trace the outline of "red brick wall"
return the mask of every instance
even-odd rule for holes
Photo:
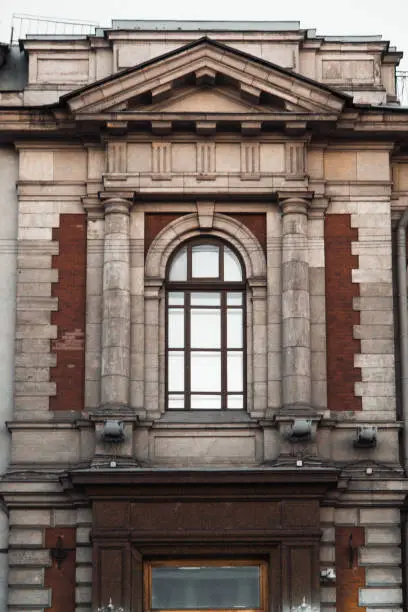
[[[246,226],[256,237],[260,243],[266,255],[267,238],[266,225],[266,215],[263,213],[244,213],[240,214],[236,213],[229,213],[226,215],[233,218]]]
[[[56,383],[56,396],[50,397],[50,410],[83,410],[84,402],[84,385],[85,351],[84,343],[85,329],[86,283],[86,216],[82,214],[60,214],[60,228],[53,228],[53,239],[59,243],[59,254],[53,257],[53,268],[58,270],[58,282],[53,285],[52,296],[58,298],[58,311],[52,313],[51,323],[57,326],[57,339],[51,342],[51,351],[57,355],[57,365],[51,369],[50,380]]]
[[[76,553],[75,528],[60,527],[46,528],[45,539],[45,544],[46,548],[51,549],[56,547],[58,536],[61,536],[64,548],[71,549],[68,553],[67,558],[62,563],[59,569],[57,562],[52,559],[52,566],[45,569],[44,587],[52,589],[51,607],[45,609],[52,612],[72,612],[75,608],[75,589]]]
[[[184,215],[173,213],[145,213],[145,256],[151,244],[159,232],[170,223],[178,218]]]
[[[353,310],[353,298],[359,295],[359,285],[352,282],[352,269],[358,268],[358,257],[351,254],[351,243],[358,240],[358,230],[351,227],[351,217],[347,214],[326,215],[325,222],[325,260],[327,348],[327,366],[328,408],[332,410],[341,410],[356,411],[362,409],[361,397],[354,397],[354,383],[361,380],[361,369],[354,367],[354,355],[360,352],[360,341],[353,338],[353,326],[360,323],[360,313]]]
[[[365,541],[364,536],[364,529],[360,527],[336,527],[336,612],[363,612],[367,608],[358,606],[359,589],[365,587],[366,583],[365,568],[358,565],[358,548],[364,545]],[[350,534],[352,537],[352,545],[355,550],[354,555],[353,563],[350,565],[349,548],[349,542]]]

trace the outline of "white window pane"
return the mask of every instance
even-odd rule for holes
[[[227,348],[242,348],[243,344],[243,323],[242,314],[243,314],[241,309],[235,308],[237,309],[227,309]]]
[[[187,281],[187,249],[183,248],[174,258],[171,264],[169,275],[169,281]]]
[[[242,305],[242,301],[243,295],[241,292],[228,292],[227,295],[227,305],[230,306],[240,306]]]
[[[224,249],[224,281],[242,281],[242,272],[241,265],[236,255],[229,249],[226,246]]]
[[[168,317],[168,344],[169,348],[184,348],[184,310],[179,308],[169,308]]]
[[[221,342],[221,314],[219,309],[205,309],[191,308],[191,348],[220,348]]]
[[[168,297],[168,301],[169,305],[176,306],[183,306],[184,304],[184,292],[169,292]]]
[[[240,352],[234,351],[236,352],[228,352],[227,359],[227,388],[228,392],[243,392],[243,355],[241,351]]]
[[[191,354],[191,391],[196,392],[210,392],[217,393],[221,392],[221,357],[220,352],[203,352],[193,351]]]
[[[206,410],[221,409],[221,395],[199,395],[191,394],[191,409],[202,409]]]
[[[192,274],[193,278],[219,278],[219,247],[212,245],[198,245],[192,247]]]
[[[168,396],[168,408],[171,409],[184,409],[184,395],[175,395],[173,394]]]
[[[168,355],[168,388],[170,392],[184,391],[184,352],[179,351],[175,352],[171,351]]]
[[[220,293],[216,292],[191,292],[191,305],[194,306],[200,305],[211,306],[219,306],[220,304],[221,297]]]
[[[243,409],[244,405],[243,404],[243,395],[228,395],[227,398],[227,408],[233,410],[239,410]]]

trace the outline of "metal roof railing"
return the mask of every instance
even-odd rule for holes
[[[408,106],[408,71],[396,71],[397,95],[398,99],[400,102],[401,106]]]
[[[25,14],[15,14],[12,15],[11,23],[10,44],[15,44],[22,38],[37,36],[55,36],[59,37],[68,36],[85,36],[94,34],[96,28],[100,24],[83,21],[66,20]]]

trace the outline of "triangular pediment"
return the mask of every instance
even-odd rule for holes
[[[175,89],[170,96],[159,102],[146,105],[131,105],[132,110],[177,113],[253,113],[266,112],[272,108],[249,102],[239,96],[239,93],[230,88],[220,88],[213,86],[207,86],[203,87],[194,87]]]
[[[138,113],[202,113],[225,114],[279,113],[313,115],[339,115],[348,99],[345,95],[270,63],[206,38],[204,38],[159,57],[124,71],[64,96],[62,100],[74,115],[86,115],[121,112],[134,115]]]

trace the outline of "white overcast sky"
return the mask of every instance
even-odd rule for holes
[[[227,0],[146,0],[141,2],[136,0],[120,0],[116,2],[109,2],[101,0],[71,0],[65,3],[52,0],[0,0],[0,41],[9,42],[11,13],[24,13],[39,16],[95,21],[102,26],[110,26],[111,19],[168,19],[234,20],[301,21],[301,28],[316,28],[319,35],[367,35],[380,34],[400,50],[405,51],[405,57],[399,69],[408,70],[408,0],[326,0],[251,0],[247,1]]]

